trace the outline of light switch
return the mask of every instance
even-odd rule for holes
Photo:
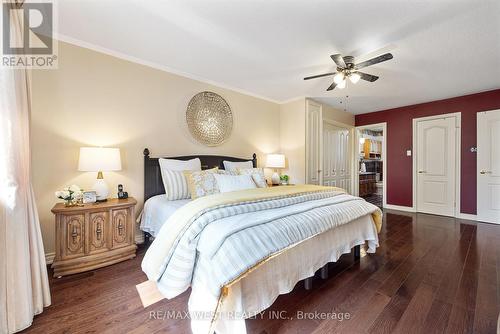
[[[411,150],[407,150],[406,153],[407,156],[411,156],[412,155],[412,151]]]

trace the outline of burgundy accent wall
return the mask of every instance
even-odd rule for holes
[[[462,213],[476,214],[476,153],[469,152],[471,147],[476,147],[476,112],[500,109],[500,89],[490,91],[442,100],[380,111],[355,116],[355,122],[356,126],[387,122],[387,204],[413,207],[412,198],[412,157],[406,156],[406,150],[413,150],[412,143],[412,120],[416,118],[457,112],[461,112],[461,166],[460,183],[461,201],[460,205]]]

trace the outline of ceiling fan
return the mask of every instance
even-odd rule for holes
[[[346,87],[346,79],[349,78],[352,83],[356,84],[360,79],[371,82],[375,81],[380,77],[362,72],[359,71],[359,69],[379,63],[392,59],[393,55],[391,53],[387,53],[357,64],[354,63],[354,57],[350,56],[342,56],[339,54],[335,54],[330,56],[337,66],[337,72],[332,72],[306,77],[303,79],[305,80],[334,75],[333,82],[327,89],[327,91],[333,90],[336,87],[342,89]]]

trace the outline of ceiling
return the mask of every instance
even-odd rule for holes
[[[343,1],[321,0],[214,0],[142,1],[120,0],[60,0],[58,4],[59,20],[57,29],[60,39],[116,55],[193,78],[230,88],[281,103],[301,97],[311,97],[341,109],[347,104],[339,102],[348,94],[347,111],[358,114],[500,88],[500,0],[414,0],[410,1],[398,0],[347,0]],[[303,77],[334,70],[335,66],[328,55],[336,53],[355,56],[359,62],[386,52],[392,52],[395,59],[364,69],[365,72],[381,77],[376,83],[362,81],[343,90],[325,91],[332,81],[332,77],[303,81]]]

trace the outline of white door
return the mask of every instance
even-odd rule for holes
[[[351,175],[352,177],[350,160],[351,154],[350,149],[350,133],[349,129],[340,127],[324,122],[323,127],[323,185],[328,186],[336,186],[344,189],[349,193],[351,193]]]
[[[456,173],[455,169],[456,163],[456,117],[445,118],[417,121],[416,161],[417,171],[417,211],[427,213],[449,216],[455,216],[455,181]]]
[[[494,223],[500,224],[500,110],[481,112],[477,114],[477,169],[478,173],[477,180],[477,215],[479,220]]]
[[[306,106],[306,183],[319,185],[322,184],[321,166],[322,164],[321,154],[322,134],[322,112],[321,105],[308,100]]]

